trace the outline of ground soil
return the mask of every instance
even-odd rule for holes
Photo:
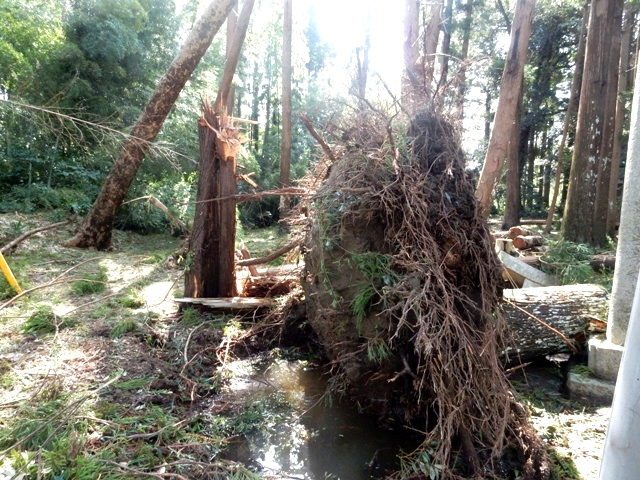
[[[102,265],[107,271],[107,288],[103,293],[81,296],[74,293],[66,283],[33,292],[0,311],[0,430],[21,410],[21,406],[46,392],[54,396],[60,391],[72,393],[96,389],[118,373],[120,383],[130,379],[149,378],[151,383],[143,388],[109,388],[100,400],[121,405],[130,412],[151,407],[165,409],[178,423],[193,414],[192,397],[206,398],[214,394],[215,386],[208,381],[220,360],[213,347],[221,344],[227,334],[222,329],[198,328],[182,320],[173,297],[180,294],[182,267],[177,266],[182,241],[167,234],[142,236],[134,233],[114,231],[114,251],[109,253],[61,248],[60,243],[73,235],[73,225],[36,234],[4,256],[25,288],[43,285],[73,266],[92,258],[100,257],[68,276],[82,276]],[[598,408],[581,405],[562,397],[562,370],[552,363],[520,372],[511,378],[531,410],[532,423],[544,441],[555,453],[554,478],[596,478],[609,412],[607,407]],[[57,220],[45,215],[1,214],[0,219],[0,246],[5,244],[22,232]],[[32,313],[42,304],[50,305],[60,318],[73,318],[74,328],[60,327],[50,333],[25,333],[22,328]],[[141,303],[128,306],[117,302],[117,298],[133,296]],[[252,254],[260,256],[260,243],[252,243]],[[128,467],[115,465],[113,470],[123,472]],[[113,333],[117,327],[125,330],[120,336]],[[123,326],[126,321],[133,325],[128,332]],[[91,448],[89,438],[83,448]],[[255,238],[265,239],[261,231]],[[570,473],[573,465],[579,474]]]

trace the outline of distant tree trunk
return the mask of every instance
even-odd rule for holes
[[[441,64],[440,69],[440,78],[438,84],[438,90],[442,89],[448,80],[450,47],[451,43],[451,36],[453,25],[453,0],[447,0],[443,22],[444,28],[444,32],[441,50],[442,55],[440,61]]]
[[[226,55],[228,57],[230,56],[238,18],[238,14],[236,9],[232,9],[227,18],[227,24]],[[230,86],[228,98],[226,99],[227,113],[228,116],[234,116],[233,107],[234,107],[235,91],[233,84]]]
[[[509,143],[509,151],[507,157],[506,194],[505,208],[502,229],[507,229],[520,224],[521,196],[520,184],[521,180],[519,149],[519,145],[517,140]],[[517,108],[514,114],[512,128],[514,133],[519,136],[521,128],[523,85],[521,85],[519,98],[517,102]]]
[[[198,123],[200,142],[200,155],[197,200],[194,222],[189,244],[189,255],[185,277],[185,296],[192,298],[232,297],[236,295],[235,268],[236,190],[236,153],[239,145],[238,130],[233,127],[232,117],[227,115],[229,95],[255,0],[245,0],[234,31],[233,40],[228,50],[224,69],[216,101],[212,108],[206,100],[203,103],[203,113]]]
[[[464,117],[464,102],[467,88],[466,79],[466,73],[469,48],[473,15],[473,0],[468,0],[464,6],[465,16],[463,23],[463,37],[460,55],[460,68],[456,75],[456,79],[458,84],[456,100],[457,112],[456,114],[461,122]]]
[[[438,44],[442,20],[441,14],[444,0],[436,0],[431,7],[431,16],[425,28],[423,58],[424,65],[421,67],[424,72],[424,84],[426,93],[430,98],[433,94],[433,82],[437,48]]]
[[[284,0],[283,50],[282,65],[282,132],[280,178],[280,188],[287,188],[290,184],[290,173],[292,142],[292,100],[291,96],[292,66],[292,0]],[[290,200],[288,196],[282,196],[280,204],[280,213],[282,217],[290,207]]]
[[[425,106],[425,99],[424,92],[421,93],[420,74],[416,69],[419,57],[418,39],[419,35],[419,28],[420,0],[405,0],[404,31],[403,56],[404,56],[404,68],[401,80],[401,102],[405,110],[413,114]]]
[[[617,74],[619,58],[619,48],[617,53],[612,53],[615,21],[620,21],[622,0],[593,0],[591,10],[587,37],[585,63],[578,114],[577,127],[569,184],[562,229],[562,236],[569,241],[599,246],[606,242],[606,207],[603,216],[597,202],[604,197],[605,207],[609,195],[603,196],[609,185],[609,176],[606,177],[606,186],[603,182],[605,178],[597,178],[600,173],[603,177],[610,172],[609,167],[613,131],[610,127],[612,115],[609,87],[617,88],[617,80],[612,87],[612,68]]]
[[[551,230],[551,226],[555,212],[561,181],[561,177],[564,169],[563,166],[564,151],[569,128],[574,112],[576,103],[579,97],[579,93],[582,80],[586,42],[585,43],[589,13],[590,0],[585,0],[583,6],[583,11],[582,24],[578,43],[578,47],[575,60],[576,64],[573,78],[566,112],[561,140],[558,151],[557,158],[557,163],[553,194],[550,203],[547,219],[544,229],[544,233],[548,234]]]
[[[371,13],[371,9],[368,7],[367,12],[366,29],[364,47],[356,49],[358,62],[357,69],[357,86],[360,108],[365,108],[364,101],[366,97],[366,89],[368,77],[369,63],[370,41]],[[362,58],[360,58],[360,54],[362,51]]]
[[[625,9],[625,24],[622,32],[620,52],[620,61],[615,118],[615,124],[611,162],[611,170],[609,190],[607,221],[607,235],[614,239],[616,235],[616,226],[618,219],[618,187],[620,172],[621,148],[621,139],[625,117],[626,105],[626,99],[624,95],[628,87],[628,77],[627,73],[630,68],[630,62],[631,38],[637,12],[637,7]]]
[[[94,204],[75,237],[65,242],[63,246],[85,248],[94,247],[102,251],[110,247],[114,218],[144,158],[186,82],[193,72],[237,0],[214,0],[208,7],[194,26],[180,51],[158,83],[145,109],[136,122],[122,148],[121,152],[105,182]]]
[[[489,144],[483,167],[476,191],[476,197],[480,202],[483,215],[488,218],[491,208],[494,189],[499,179],[502,168],[506,159],[513,150],[511,144],[519,138],[519,131],[514,129],[514,125],[519,123],[516,118],[521,106],[521,93],[523,82],[525,65],[533,15],[535,0],[518,0],[514,17],[510,45],[503,73],[497,110]]]

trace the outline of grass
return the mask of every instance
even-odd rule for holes
[[[89,295],[105,292],[108,279],[106,268],[102,266],[98,266],[96,273],[83,274],[83,279],[72,283],[71,288],[72,292],[77,295]]]
[[[220,364],[214,351],[220,338],[231,343],[246,330],[240,322],[186,308],[178,315],[171,301],[157,307],[145,298],[145,286],[160,282],[171,284],[182,272],[165,267],[165,259],[181,245],[179,240],[168,235],[141,235],[114,231],[115,252],[107,254],[58,247],[70,235],[70,230],[50,231],[26,241],[7,259],[23,288],[45,284],[86,259],[100,257],[67,275],[88,280],[70,288],[61,285],[35,291],[0,313],[0,453],[0,478],[6,469],[42,480],[151,478],[160,468],[188,478],[218,478],[252,480],[260,477],[249,469],[221,458],[229,437],[259,433],[269,425],[280,425],[291,420],[291,399],[276,393],[251,404],[227,406],[211,401],[218,396],[227,377],[215,369]],[[244,240],[253,256],[264,256],[288,242],[275,226],[266,230],[246,230]],[[386,277],[384,258],[354,257],[369,285],[379,290],[395,279]],[[404,464],[408,473],[419,472],[428,479],[439,468],[422,456]],[[383,361],[390,352],[385,342],[371,341],[366,348],[371,362]],[[553,460],[557,478],[571,478],[570,461],[562,451]],[[541,395],[536,404],[538,419],[543,411],[562,411],[568,404],[547,402]],[[365,313],[377,299],[363,294],[358,310]],[[120,370],[128,372],[112,384],[94,393]],[[65,315],[55,315],[94,300],[99,302]],[[101,300],[107,286],[117,297]],[[560,431],[544,430],[558,440]],[[209,465],[206,474],[196,462]],[[202,405],[221,407],[219,413]],[[182,463],[169,471],[171,462]]]

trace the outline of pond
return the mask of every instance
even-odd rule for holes
[[[230,402],[236,406],[240,416],[246,416],[246,423],[259,421],[259,428],[250,428],[232,443],[227,458],[239,462],[270,479],[299,479],[366,480],[380,477],[400,467],[398,457],[403,452],[410,452],[420,444],[420,436],[404,429],[384,429],[378,421],[360,413],[356,404],[330,397],[327,393],[327,378],[320,369],[307,362],[277,359],[236,361],[227,365],[229,381],[224,394],[217,402]]]

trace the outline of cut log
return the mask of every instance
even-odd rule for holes
[[[531,235],[525,236],[521,235],[514,238],[513,240],[513,244],[517,249],[521,250],[525,250],[534,247],[541,246],[543,243],[543,237],[535,235]]]
[[[613,255],[596,255],[591,258],[589,263],[595,272],[608,271],[613,271],[615,266],[616,257]]]
[[[509,238],[514,239],[519,236],[528,236],[533,235],[533,232],[521,226],[515,226],[510,228],[508,232]]]
[[[502,309],[512,333],[511,344],[504,353],[508,356],[510,361],[525,361],[532,358],[563,352],[574,352],[583,348],[586,343],[591,323],[606,320],[609,297],[607,291],[598,285],[580,284],[550,287],[504,290]]]

